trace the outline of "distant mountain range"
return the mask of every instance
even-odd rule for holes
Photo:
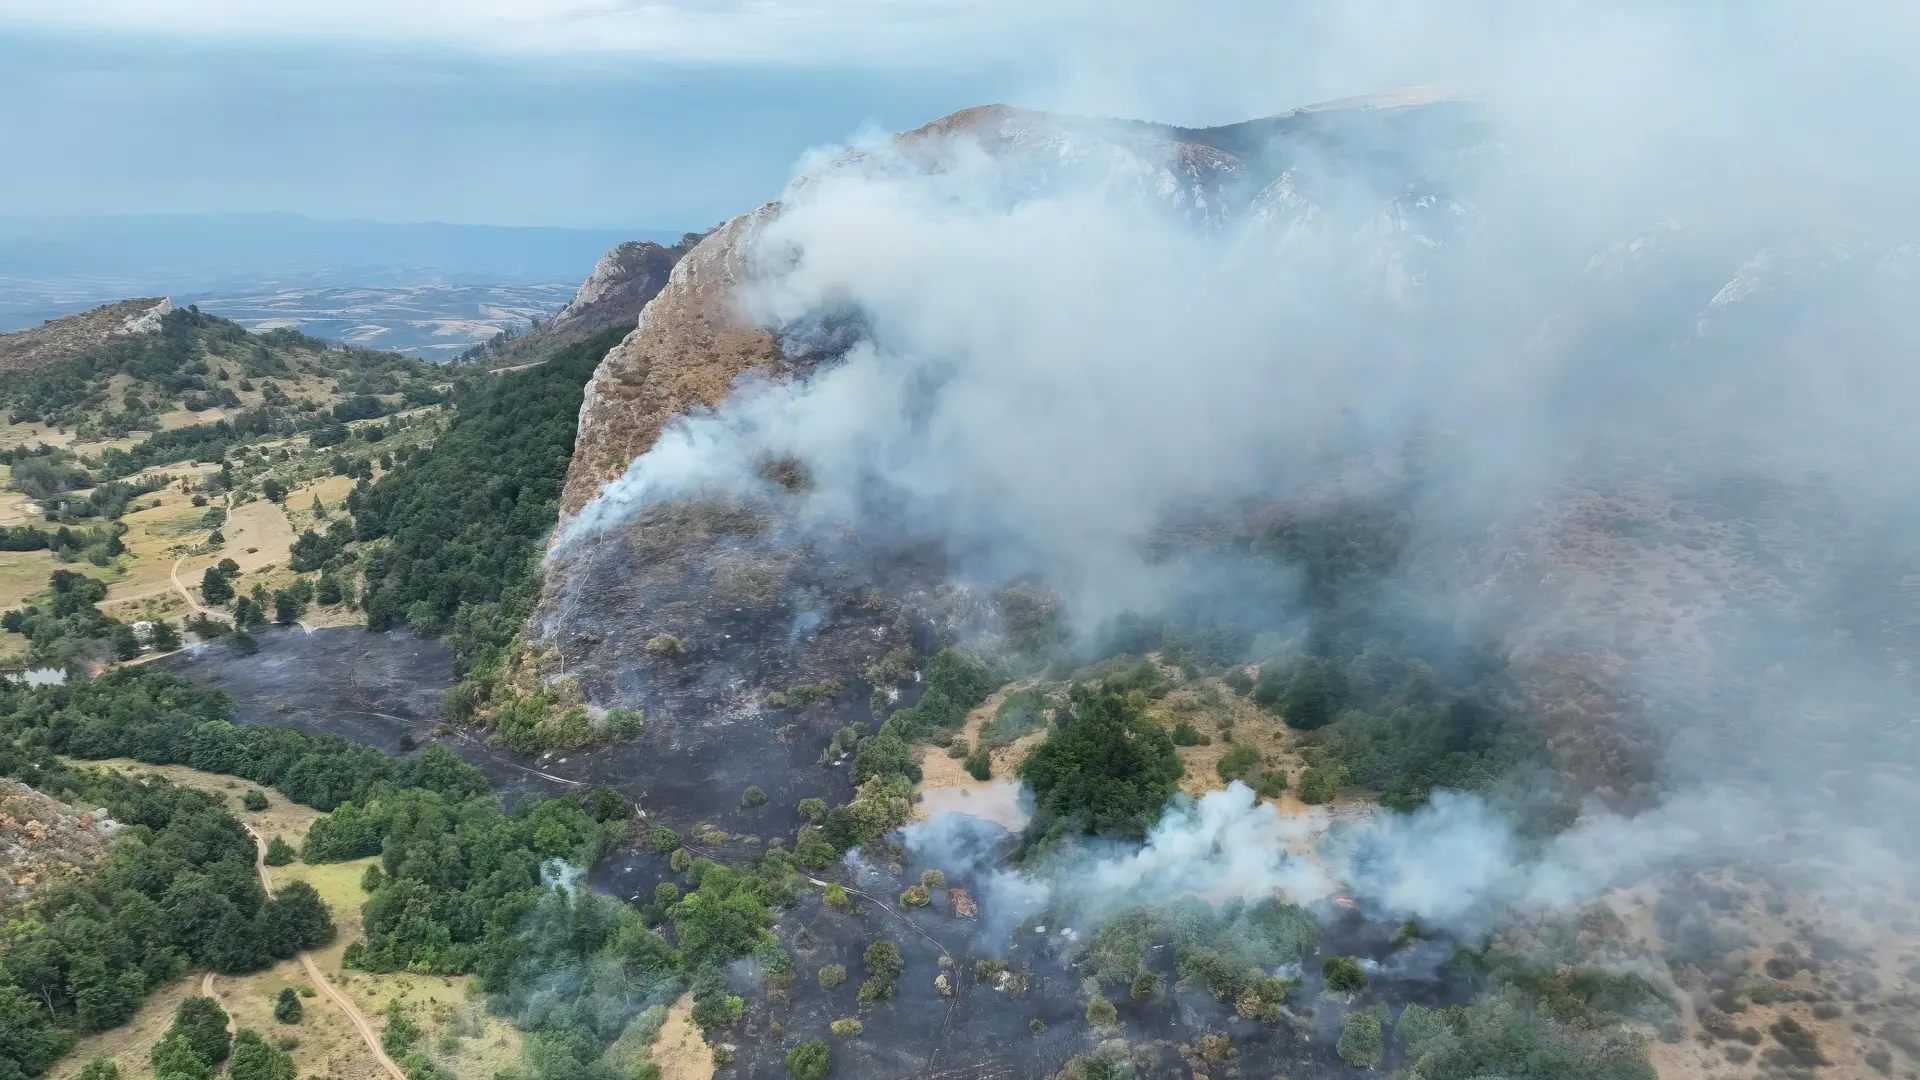
[[[317,220],[291,215],[164,215],[42,219],[0,219],[0,330],[21,329],[131,295],[166,295],[206,305],[250,326],[296,325],[305,332],[407,351],[454,352],[510,326],[525,326],[529,315],[557,312],[606,251],[628,240],[678,241],[680,230],[546,228]]]

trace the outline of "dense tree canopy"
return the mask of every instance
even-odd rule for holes
[[[1052,737],[1035,748],[1022,764],[1020,775],[1034,793],[1037,812],[1029,830],[1029,838],[1073,832],[1142,838],[1176,790],[1184,768],[1166,729],[1149,719],[1137,703],[1126,695],[1075,688]]]

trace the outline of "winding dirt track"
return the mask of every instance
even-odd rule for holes
[[[316,988],[342,1010],[360,1034],[372,1054],[393,1080],[407,1080],[407,1075],[387,1054],[382,1047],[379,1037],[366,1017],[351,1000],[331,984],[308,952],[303,951],[297,955],[304,969]],[[263,887],[271,894],[273,888],[272,880],[265,861],[267,842],[248,825],[247,830],[256,842],[256,868]],[[203,992],[210,994],[213,975],[208,974],[203,983]]]

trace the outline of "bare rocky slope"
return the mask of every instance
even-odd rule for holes
[[[12,780],[0,779],[0,913],[12,908],[48,889],[77,879],[104,860],[119,826],[102,811],[84,812]]]
[[[50,320],[38,327],[0,336],[0,371],[19,371],[36,369],[83,353],[120,334],[157,332],[160,327],[159,317],[172,309],[171,299],[159,297],[130,299],[107,304],[78,314]]]

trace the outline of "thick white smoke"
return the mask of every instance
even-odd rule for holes
[[[1880,823],[1913,813],[1907,615],[1880,618],[1871,641],[1814,620],[1861,605],[1849,558],[1867,553],[1879,568],[1914,566],[1914,365],[1915,212],[1907,199],[1862,196],[1886,175],[1836,174],[1806,111],[1758,147],[1646,131],[1609,106],[1605,81],[1577,64],[1552,98],[1561,122],[1538,102],[1493,101],[1470,137],[1410,125],[1392,136],[1446,146],[1410,166],[1389,146],[1332,137],[1258,197],[1189,185],[1192,142],[1178,148],[1138,129],[1032,120],[995,148],[961,135],[936,147],[872,142],[814,162],[752,245],[757,274],[738,295],[741,318],[788,332],[842,316],[863,328],[851,351],[801,381],[745,383],[720,409],[683,418],[571,523],[573,537],[623,521],[654,500],[713,491],[784,499],[802,523],[851,524],[864,539],[938,540],[977,577],[1041,576],[1082,626],[1125,608],[1149,610],[1178,570],[1143,557],[1147,537],[1174,512],[1405,484],[1422,454],[1433,467],[1413,505],[1424,596],[1471,624],[1491,593],[1521,595],[1513,639],[1557,634],[1621,659],[1607,675],[1644,694],[1673,734],[1663,802],[1630,819],[1596,809],[1542,847],[1481,799],[1442,793],[1420,811],[1329,831],[1316,859],[1286,852],[1315,819],[1286,820],[1239,788],[1173,809],[1140,850],[1099,852],[1040,878],[1002,877],[1012,910],[1070,895],[1091,906],[1176,889],[1210,895],[1319,897],[1348,886],[1372,909],[1469,928],[1504,911],[1562,908],[1689,859],[1765,854],[1795,819],[1859,865],[1911,853],[1911,839],[1830,820],[1869,766]],[[1638,59],[1645,86],[1712,93],[1683,111],[1700,120],[1739,100],[1754,57],[1699,55],[1678,32]],[[1744,755],[1784,765],[1766,801],[1744,793],[1728,762]],[[769,457],[802,460],[814,483],[798,497],[778,492],[759,473]],[[1696,595],[1731,598],[1724,610],[1694,611]],[[1801,633],[1831,648],[1810,664]]]

